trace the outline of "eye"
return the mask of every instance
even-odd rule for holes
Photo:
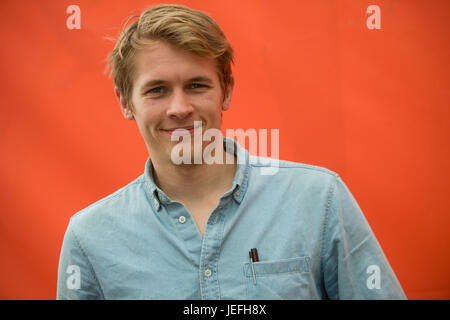
[[[193,83],[188,86],[189,89],[193,89],[206,88],[207,86],[203,84],[197,83]]]
[[[157,87],[153,88],[147,91],[148,94],[159,94],[163,93],[164,88],[162,87]]]

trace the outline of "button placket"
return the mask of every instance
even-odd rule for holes
[[[182,203],[172,202],[165,207],[171,226],[173,226],[173,236],[177,237],[182,240],[183,246],[186,250],[184,253],[191,261],[195,263],[198,268],[199,264],[199,256],[201,255],[202,243],[202,238],[194,221],[188,210],[186,208]],[[197,269],[200,273],[200,277],[204,277],[203,273],[204,269]]]
[[[216,216],[210,218],[203,238],[200,261],[200,286],[202,299],[220,299],[220,290],[217,269],[221,246],[224,218],[219,211],[222,210],[218,208],[211,214]]]

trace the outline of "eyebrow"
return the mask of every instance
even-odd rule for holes
[[[205,76],[196,76],[198,77],[194,77],[188,80],[188,82],[204,82],[212,85],[213,83],[213,81],[209,78]]]
[[[146,82],[141,88],[142,92],[143,91],[150,87],[158,85],[167,84],[168,82],[169,81],[154,79],[156,80],[151,80]],[[203,76],[195,76],[197,77],[193,77],[187,80],[187,82],[203,82],[211,85],[214,83],[213,82],[209,77]]]

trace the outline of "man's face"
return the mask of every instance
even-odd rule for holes
[[[170,162],[172,148],[179,142],[170,140],[173,130],[181,128],[188,130],[193,140],[194,121],[201,121],[203,133],[206,129],[215,128],[221,130],[221,113],[222,107],[228,108],[230,102],[233,85],[232,83],[224,99],[224,94],[221,88],[214,60],[204,57],[200,57],[162,42],[157,42],[154,46],[138,51],[135,60],[136,71],[131,98],[133,107],[131,108],[116,89],[116,93],[119,98],[124,116],[128,119],[134,119],[145,142],[151,157]]]

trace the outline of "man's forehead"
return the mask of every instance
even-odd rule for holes
[[[153,46],[139,50],[136,55],[135,59],[136,67],[135,74],[137,80],[141,86],[152,81],[164,81],[168,82],[177,81],[208,81],[212,82],[218,80],[216,62],[211,58],[198,56],[185,50],[159,43]]]
[[[170,66],[173,64],[182,64],[186,66],[194,66],[205,68],[209,68],[215,65],[215,59],[205,56],[201,56],[185,49],[179,48],[161,41],[156,41],[155,43],[136,51],[135,61],[136,65],[140,68],[152,67],[154,69],[158,67],[165,67]]]

